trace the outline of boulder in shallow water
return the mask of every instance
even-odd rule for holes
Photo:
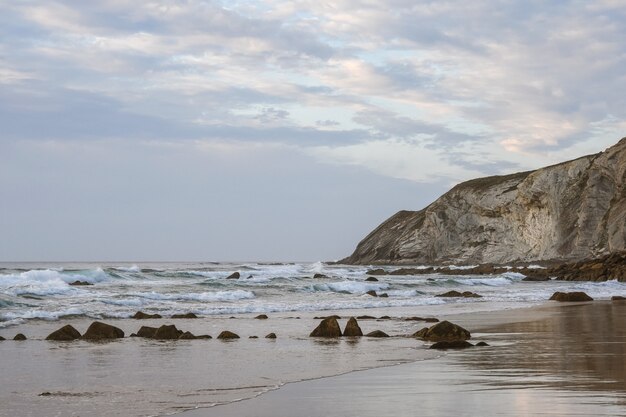
[[[430,347],[430,349],[446,350],[449,349],[462,349],[467,348],[475,346],[469,342],[462,340],[458,340],[456,341],[441,341],[437,342]]]
[[[195,314],[191,312],[183,314],[175,314],[170,317],[173,319],[195,319],[199,317]]]
[[[367,315],[364,315],[360,316],[355,317],[359,320],[371,320],[376,319],[376,317]]]
[[[148,314],[141,311],[139,311],[135,313],[131,318],[136,319],[158,319],[162,318],[162,316],[158,314]]]
[[[317,279],[328,278],[326,275],[319,273],[315,273],[313,277],[313,278]]]
[[[82,336],[72,325],[67,325],[53,332],[46,337],[46,340],[59,341],[70,341],[78,339]]]
[[[436,297],[460,298],[483,298],[480,295],[469,291],[461,292],[453,290],[452,290],[445,293],[436,295]]]
[[[377,291],[371,290],[370,290],[365,293],[371,296],[376,297],[378,296],[376,292]]]
[[[177,338],[180,340],[192,340],[198,338],[190,332],[188,331],[187,331],[183,333]]]
[[[551,300],[562,302],[574,302],[593,301],[593,298],[583,292],[567,292],[569,293],[561,292],[555,292],[550,299]]]
[[[319,325],[310,333],[310,337],[328,337],[332,338],[337,337],[341,337],[342,333],[336,318],[334,317],[328,317],[321,321]]]
[[[200,335],[196,336],[196,339],[212,339],[212,336],[211,336],[207,334],[203,335]]]
[[[387,293],[383,293],[378,296],[382,298],[387,298],[389,297]]]
[[[238,279],[240,278],[240,274],[239,272],[235,272],[233,273],[226,278],[228,279]]]
[[[384,332],[380,330],[376,330],[364,335],[368,337],[381,338],[385,338],[390,336]]]
[[[177,339],[183,334],[182,330],[177,329],[175,325],[161,325],[156,331],[152,337],[153,339],[166,340],[172,340]]]
[[[377,278],[373,277],[369,277],[365,279],[365,281],[370,282],[378,282],[379,280]]]
[[[268,316],[264,314],[262,314],[257,316],[256,315],[255,319],[263,320],[268,319]]]
[[[612,296],[611,299],[613,301],[626,301],[626,297],[620,296]]]
[[[0,341],[5,341],[6,339],[4,337],[0,336]]]
[[[18,341],[22,341],[27,340],[26,336],[24,334],[20,333],[13,338],[13,340]]]
[[[424,338],[426,335],[429,329],[428,327],[425,327],[411,335],[411,337]]]
[[[350,337],[356,337],[363,336],[363,333],[357,321],[354,317],[351,317],[348,321],[343,332],[343,336]]]
[[[483,341],[476,343],[476,345],[474,346],[481,347],[485,347],[490,346],[489,344]]]
[[[70,283],[67,285],[74,286],[89,286],[93,285],[93,284],[87,281],[76,280],[76,281]]]
[[[423,336],[417,336],[429,341],[463,341],[471,338],[470,332],[460,326],[459,326],[448,321],[442,321],[430,327]]]
[[[142,326],[136,334],[137,337],[149,338],[153,337],[157,330],[157,328],[153,327],[146,326]]]
[[[277,337],[277,335],[276,334],[272,332],[265,336],[266,339],[276,339]]]
[[[249,339],[258,339],[258,336],[252,335],[253,336],[249,336]]]
[[[120,329],[114,326],[99,322],[96,321],[91,324],[85,333],[82,337],[82,339],[89,340],[104,340],[109,339],[124,338],[124,332]]]
[[[228,331],[222,331],[218,336],[217,338],[220,339],[239,339],[240,337],[236,334],[232,332]]]

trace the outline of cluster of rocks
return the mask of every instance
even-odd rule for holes
[[[309,337],[339,338],[337,337],[357,337],[364,336],[356,318],[352,317],[347,322],[343,332],[342,332],[337,320],[338,316],[329,316],[331,317],[324,318],[316,328],[310,333]],[[377,330],[364,335],[369,337],[389,337],[389,335],[379,330]]]
[[[371,296],[376,297],[387,298],[388,296],[388,294],[387,293],[383,293],[379,294],[374,290],[370,290],[366,292],[366,294]]]
[[[469,291],[461,292],[453,290],[445,293],[436,295],[436,297],[458,298],[482,298],[482,296],[476,293],[474,293]]]
[[[159,319],[164,318],[159,314],[151,314],[145,313],[141,311],[137,311],[131,318],[140,320],[143,319]],[[174,314],[169,318],[176,319],[195,319],[199,317],[195,314],[189,311],[189,313],[179,314]]]

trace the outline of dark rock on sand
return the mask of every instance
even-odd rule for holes
[[[122,338],[124,337],[124,332],[120,329],[114,326],[99,322],[96,321],[91,324],[85,333],[82,337],[82,339],[89,340],[100,340]]]
[[[191,312],[183,314],[175,314],[170,317],[173,319],[195,319],[199,317],[195,314]]]
[[[411,335],[411,337],[422,338],[424,338],[426,335],[429,329],[428,327],[425,327]]]
[[[69,285],[74,286],[89,286],[93,285],[93,284],[87,281],[76,280],[76,281],[69,283]]]
[[[192,340],[198,338],[190,332],[188,331],[187,331],[183,333],[177,338],[180,340]]]
[[[480,347],[485,347],[490,346],[490,345],[483,341],[476,343],[475,346]]]
[[[212,336],[211,336],[207,334],[203,335],[194,336],[197,338],[195,339],[212,339]]]
[[[365,293],[371,296],[376,297],[378,296],[376,292],[377,291],[371,290],[370,290]]]
[[[379,280],[377,278],[373,277],[367,277],[369,278],[365,279],[365,281],[370,282],[378,282]]]
[[[462,298],[481,298],[482,296],[478,294],[469,291],[461,292],[453,290],[445,293],[436,295],[436,297],[441,297]]]
[[[310,337],[328,337],[332,338],[337,337],[341,337],[342,333],[336,318],[330,317],[321,321],[321,323],[310,333]]]
[[[363,336],[363,333],[357,321],[354,317],[351,317],[348,321],[343,332],[343,336]]]
[[[18,341],[22,341],[27,340],[26,336],[24,334],[20,333],[14,336],[13,340]]]
[[[466,341],[457,340],[459,341],[441,341],[437,342],[430,347],[430,349],[446,350],[449,349],[462,349],[466,348],[473,347],[474,345]]]
[[[387,293],[383,293],[378,296],[382,298],[387,298],[389,297]]]
[[[266,339],[275,339],[277,338],[276,334],[272,332],[265,336]]]
[[[222,331],[218,336],[217,338],[220,339],[239,339],[240,337],[236,334],[232,332],[228,331]]]
[[[363,315],[355,317],[359,320],[371,320],[376,319],[376,317],[367,315]]]
[[[379,320],[390,320],[391,318],[390,316],[387,315],[379,317]]]
[[[431,318],[415,317],[408,317],[410,318],[406,318],[405,321],[421,321],[435,323],[439,322],[439,319],[435,318]]]
[[[148,314],[141,311],[137,311],[131,318],[136,319],[158,319],[162,318],[162,316],[158,314]]]
[[[158,328],[146,326],[142,326],[139,330],[136,335],[138,337],[149,338],[153,338]]]
[[[268,316],[264,314],[262,314],[257,316],[256,315],[255,319],[263,320],[268,319]]]
[[[0,341],[5,341],[6,339],[4,337],[0,336]]]
[[[626,301],[626,297],[620,296],[612,296],[611,299],[613,301]]]
[[[332,316],[328,316],[314,317],[314,319],[324,320],[325,319],[333,318],[337,320],[341,319],[341,317],[337,315],[330,315]]]
[[[370,275],[386,275],[387,273],[384,269],[380,268],[376,269],[372,269],[367,271],[367,274]]]
[[[448,321],[442,321],[432,326],[421,336],[417,336],[429,341],[463,341],[471,338],[470,332],[459,326]]]
[[[593,301],[593,298],[589,296],[583,292],[571,292],[567,293],[561,292],[555,292],[550,299],[551,300],[562,302],[574,302]]]
[[[240,274],[239,272],[235,272],[233,273],[226,278],[228,279],[238,279],[240,278]]]
[[[249,336],[249,339],[258,339],[258,336]]]
[[[162,340],[171,340],[178,339],[184,332],[178,329],[177,329],[175,325],[163,325],[157,329],[152,338]]]
[[[67,325],[53,332],[46,337],[46,340],[59,341],[70,341],[78,339],[82,336],[72,325]]]
[[[313,278],[318,279],[325,278],[329,278],[325,275],[320,273],[315,273],[317,274],[314,274]]]
[[[380,338],[389,337],[389,335],[384,332],[380,330],[376,330],[364,335],[368,337]]]

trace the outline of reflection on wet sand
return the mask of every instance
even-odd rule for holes
[[[562,306],[552,315],[544,320],[509,324],[486,330],[485,333],[492,333],[489,337],[493,339],[492,347],[455,354],[460,364],[474,370],[484,371],[485,383],[491,385],[525,385],[563,389],[626,392],[626,303],[595,302],[595,303]]]

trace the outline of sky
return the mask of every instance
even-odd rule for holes
[[[349,255],[364,235],[399,210],[420,210],[458,182],[473,178],[529,170],[604,150],[626,134],[626,1],[474,1],[356,0],[234,1],[21,0],[0,2],[0,261],[302,261],[335,260]]]

